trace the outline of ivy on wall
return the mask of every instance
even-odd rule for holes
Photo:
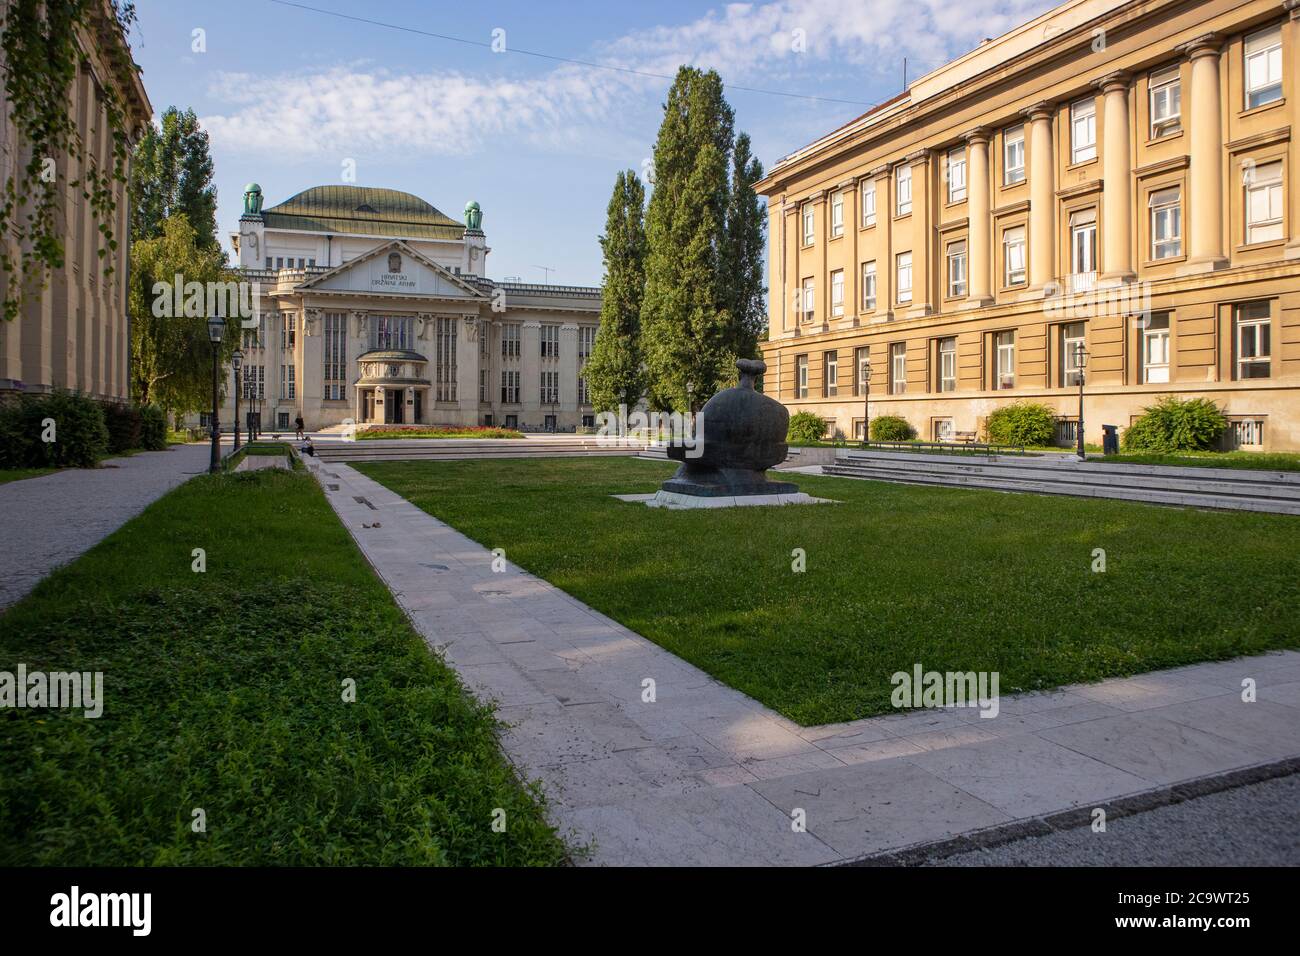
[[[106,170],[87,150],[85,136],[71,112],[71,89],[83,56],[77,38],[79,30],[95,37],[115,77],[135,70],[125,38],[136,16],[132,0],[0,0],[5,93],[21,146],[28,160],[0,185],[0,272],[12,278],[4,286],[3,317],[7,322],[19,314],[24,294],[44,286],[49,272],[64,266],[64,250],[59,203],[61,189],[79,189],[90,207],[102,239],[98,251],[106,276],[113,272],[111,255],[118,247],[112,224],[117,207],[113,194],[115,183],[125,184],[130,135],[121,98],[110,81],[102,90],[113,159]],[[67,180],[69,158],[78,158],[82,174],[75,180]]]

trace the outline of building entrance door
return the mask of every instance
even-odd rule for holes
[[[385,410],[385,424],[404,424],[404,396],[402,392],[393,390],[386,393]]]
[[[362,411],[361,418],[362,422],[375,422],[374,389],[365,389],[362,393]]]
[[[417,389],[414,393],[414,401],[412,421],[413,424],[423,422],[423,390]]]

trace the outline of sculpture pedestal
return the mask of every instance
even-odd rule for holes
[[[798,486],[790,482],[768,481],[764,472],[746,469],[726,468],[704,469],[683,467],[671,478],[660,485],[663,491],[680,495],[710,497],[773,496],[799,493]]]

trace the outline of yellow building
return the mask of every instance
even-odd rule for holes
[[[57,156],[56,161],[61,191],[58,218],[65,263],[45,277],[45,287],[26,297],[21,314],[11,322],[0,321],[0,392],[44,392],[63,387],[99,398],[123,401],[129,397],[130,331],[126,305],[129,245],[127,188],[121,181],[112,185],[115,212],[111,226],[117,249],[108,251],[93,209],[80,187],[70,185],[83,175],[82,156]],[[118,69],[108,51],[110,44],[127,44],[107,2],[91,6],[91,29],[77,31],[82,55],[69,91],[69,111],[91,159],[101,170],[111,169],[113,161],[104,92],[113,87],[120,98],[132,145],[151,120],[152,109],[137,71]],[[14,105],[0,95],[0,186],[21,172],[30,158],[30,148],[19,140],[12,112]],[[17,234],[0,236],[18,258]],[[19,278],[0,275],[0,287]],[[21,277],[35,287],[33,276]]]
[[[1225,439],[1232,448],[1300,449],[1300,191],[1292,187],[1300,162],[1292,131],[1300,126],[1300,0],[1073,0],[918,79],[902,94],[778,162],[759,186],[769,205],[770,326],[766,388],[793,411],[814,411],[847,436],[861,434],[867,387],[871,416],[901,415],[927,440],[980,431],[991,410],[1015,400],[1039,401],[1058,410],[1061,442],[1072,442],[1078,406],[1077,344],[1086,346],[1085,438],[1100,443],[1102,423],[1126,426],[1160,395],[1205,396],[1222,405],[1233,425]]]

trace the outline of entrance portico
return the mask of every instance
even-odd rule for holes
[[[428,393],[433,385],[426,375],[427,359],[415,350],[390,350],[368,351],[357,358],[360,376],[354,384],[354,420],[359,423],[396,424],[427,424],[426,409],[430,407]]]

